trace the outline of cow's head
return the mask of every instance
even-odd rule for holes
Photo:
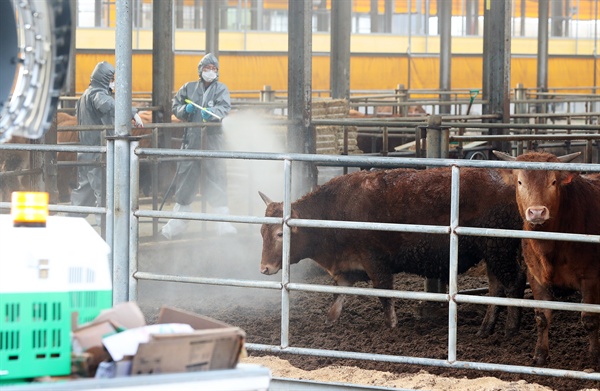
[[[261,233],[263,240],[262,254],[261,261],[260,272],[267,275],[276,274],[282,267],[283,225],[275,224],[263,224],[261,227]],[[259,191],[259,194],[267,206],[265,213],[265,217],[283,217],[283,202],[274,202],[266,195]],[[291,263],[296,263],[300,260],[291,256]],[[293,227],[292,233],[296,232],[298,227]],[[291,217],[297,217],[293,211]]]
[[[523,220],[533,226],[543,224],[557,216],[562,192],[562,187],[569,184],[575,176],[580,175],[576,172],[553,170],[555,171],[512,169],[505,178],[513,182],[516,188],[516,197],[520,213]],[[532,152],[516,157],[497,151],[492,151],[498,158],[506,161],[567,163],[580,156],[580,152],[558,157],[549,153],[541,152]]]

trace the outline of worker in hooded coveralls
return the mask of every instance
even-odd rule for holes
[[[92,72],[89,85],[77,102],[76,107],[77,125],[109,125],[106,130],[109,136],[114,135],[115,111],[114,87],[115,77],[115,69],[112,64],[102,60],[96,66]],[[71,192],[71,204],[77,206],[101,206],[101,199],[103,187],[103,177],[101,165],[102,153],[86,152],[77,154],[77,162],[91,162],[95,164],[78,166],[78,187]],[[81,130],[79,134],[80,144],[88,146],[101,146],[102,140],[102,131],[98,130],[88,131]],[[136,108],[132,108],[132,119],[134,127],[144,127]],[[100,225],[100,216],[96,214],[96,223]],[[69,213],[73,216],[80,215],[76,213]]]
[[[199,80],[185,83],[179,90],[173,98],[172,111],[177,118],[185,122],[219,123],[219,126],[207,126],[205,131],[206,137],[204,148],[208,150],[222,150],[225,142],[222,127],[219,122],[229,114],[231,107],[230,93],[226,85],[218,80],[219,74],[219,62],[215,55],[208,53],[201,60],[198,65]],[[179,212],[192,212],[191,204],[200,187],[201,177],[201,167],[204,172],[202,193],[216,214],[229,214],[227,190],[227,181],[226,162],[222,159],[210,159],[182,161],[177,164],[175,183],[175,205],[172,211]],[[179,219],[170,219],[162,228],[160,232],[163,237],[169,240],[182,234],[187,229],[188,221]],[[182,149],[200,149],[202,145],[201,137],[202,133],[200,128],[186,128],[184,133]],[[217,222],[217,234],[232,234],[237,232],[236,228],[229,222]],[[185,101],[191,100],[194,104]]]

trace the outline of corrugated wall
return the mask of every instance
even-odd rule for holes
[[[350,89],[355,90],[394,90],[399,83],[416,90],[421,89],[437,89],[439,85],[439,58],[432,56],[419,57],[413,56],[410,60],[410,84],[408,71],[409,61],[406,56],[354,55],[351,59],[351,72]],[[220,80],[227,84],[232,92],[253,90],[258,91],[268,84],[276,91],[287,91],[287,53],[275,54],[220,54]],[[594,82],[594,59],[587,57],[550,57],[549,62],[549,89],[564,87],[592,87]],[[482,88],[482,58],[478,56],[454,56],[452,60],[452,89],[465,89]],[[511,64],[511,88],[521,83],[527,88],[536,88],[537,59],[529,57],[513,57]],[[134,54],[132,64],[132,88],[134,92],[148,92],[152,90],[152,67],[151,54]],[[104,60],[114,63],[114,54],[77,53],[76,91],[81,92],[88,86],[90,74],[97,62]],[[175,55],[174,73],[174,88],[178,89],[184,82],[197,79],[197,65],[202,55],[179,54]],[[314,55],[313,60],[313,90],[329,90],[329,57],[324,55]]]

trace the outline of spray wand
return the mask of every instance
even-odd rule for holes
[[[197,104],[189,99],[185,99],[185,102],[192,105],[201,110],[220,120],[222,120],[222,117],[219,116],[210,111],[203,107]]]

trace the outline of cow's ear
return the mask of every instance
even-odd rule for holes
[[[263,193],[259,191],[258,192],[260,196],[267,206],[269,206],[269,204],[273,202],[270,198]]]
[[[498,171],[503,181],[508,185],[512,185],[514,184],[514,180],[513,171],[510,169],[498,169]]]
[[[572,181],[574,177],[580,174],[577,172],[564,172],[562,176],[561,184],[564,185],[566,185],[572,182]]]
[[[504,182],[509,185],[512,185],[514,182],[512,171],[512,169],[497,169],[500,174]],[[506,161],[515,161],[516,157],[500,151],[493,150],[492,152],[499,160]]]

